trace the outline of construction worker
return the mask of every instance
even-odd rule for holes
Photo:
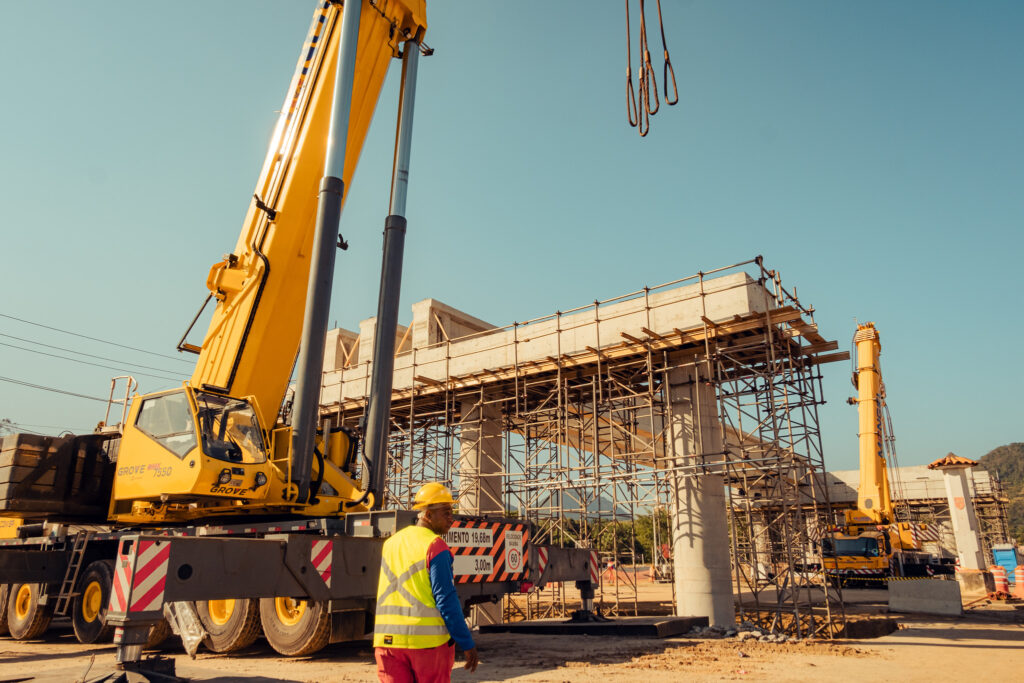
[[[478,665],[477,650],[462,613],[461,605],[454,586],[453,556],[443,537],[452,526],[454,500],[449,489],[438,483],[427,483],[416,493],[413,508],[419,511],[417,524],[402,529],[384,542],[378,591],[374,635],[374,643],[378,677],[382,683],[430,683],[451,681],[455,642],[465,651],[465,668],[473,673]]]

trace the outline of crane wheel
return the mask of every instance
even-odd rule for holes
[[[9,634],[9,631],[7,615],[7,602],[10,589],[10,584],[0,584],[0,636],[4,636]]]
[[[172,629],[167,619],[163,619],[151,627],[149,631],[144,649],[149,650],[154,649],[161,645],[166,639],[172,635]]]
[[[79,582],[77,594],[72,603],[72,624],[77,641],[84,644],[95,643],[112,639],[113,628],[108,626],[105,620],[114,574],[113,561],[99,560],[91,563],[87,566]]]
[[[261,634],[259,602],[255,599],[229,599],[223,600],[196,601],[196,611],[204,629],[208,635],[203,641],[207,648],[216,653],[227,653],[239,651],[251,645]]]
[[[327,602],[322,602],[279,597],[260,599],[260,616],[264,634],[268,642],[275,651],[286,656],[303,656],[311,654],[323,648],[329,641],[331,629],[330,615]]]
[[[29,640],[37,638],[45,632],[49,625],[53,614],[53,601],[46,605],[40,605],[39,600],[41,596],[41,584],[11,583],[8,599],[7,612],[8,627],[11,637],[17,640]]]

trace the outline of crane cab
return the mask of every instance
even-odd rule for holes
[[[136,521],[164,519],[173,509],[175,518],[185,512],[182,507],[197,510],[266,498],[272,469],[265,435],[251,401],[183,386],[179,389],[135,397],[123,430],[114,482],[112,515],[125,522],[125,515]]]

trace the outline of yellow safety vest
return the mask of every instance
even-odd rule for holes
[[[384,543],[377,597],[373,646],[413,649],[431,648],[447,643],[450,638],[432,592],[426,558],[430,544],[439,536],[429,529],[414,525],[401,530]]]

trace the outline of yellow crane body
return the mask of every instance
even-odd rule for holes
[[[181,389],[134,397],[120,442],[110,513],[112,521],[135,524],[180,521],[225,514],[263,514],[272,510],[308,515],[340,514],[344,503],[362,500],[362,491],[345,469],[355,445],[346,433],[316,440],[323,464],[314,459],[312,476],[321,480],[318,497],[302,505],[296,505],[288,427],[277,422],[298,351],[305,309],[320,180],[323,176],[340,43],[342,7],[327,0],[319,5],[288,91],[234,251],[212,266],[206,283],[216,307],[201,346],[183,345],[199,355],[193,374]],[[390,63],[411,39],[416,50],[426,28],[424,0],[362,0],[343,178],[345,188],[349,188]],[[346,508],[351,512],[366,509],[365,502]]]
[[[851,381],[859,393],[848,401],[858,408],[859,482],[856,509],[845,511],[845,525],[830,530],[822,542],[822,566],[828,573],[858,575],[862,579],[867,575],[880,579],[893,573],[904,574],[910,565],[918,569],[934,560],[929,554],[921,552],[917,529],[924,530],[924,526],[896,520],[885,454],[885,430],[883,426],[883,411],[885,407],[885,392],[880,363],[881,345],[878,331],[872,322],[859,324],[854,337],[857,365]]]
[[[851,379],[858,392],[857,401],[859,426],[858,433],[860,477],[857,509],[847,513],[847,524],[870,525],[889,524],[892,520],[892,503],[883,450],[881,405],[884,400],[884,386],[881,379],[880,364],[881,346],[877,329],[871,322],[859,326],[854,338],[857,354],[857,370]]]

